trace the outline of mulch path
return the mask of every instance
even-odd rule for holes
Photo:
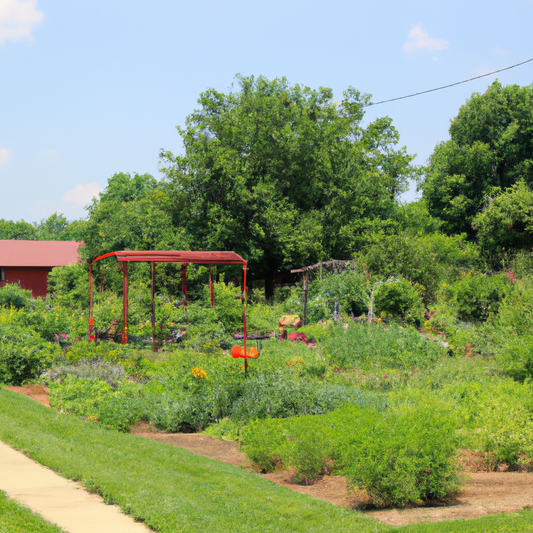
[[[431,505],[402,509],[366,510],[366,514],[388,524],[397,526],[425,522],[436,522],[461,519],[471,519],[497,513],[515,512],[527,507],[533,507],[533,473],[511,472],[477,472],[468,474],[468,479],[464,493],[445,505]],[[251,465],[236,443],[223,441],[201,434],[170,434],[158,432],[151,424],[141,423],[132,428],[132,433],[137,435],[184,448],[190,451],[218,460],[252,469]],[[340,476],[325,476],[308,486],[296,483],[293,470],[285,470],[262,475],[263,477],[301,493],[338,505],[359,509],[364,502],[364,494],[348,494],[346,477]],[[23,387],[8,387],[8,389],[27,395],[48,406],[48,391],[44,385],[30,385]]]

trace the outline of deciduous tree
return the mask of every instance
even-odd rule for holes
[[[432,155],[423,189],[430,213],[444,220],[444,230],[450,233],[466,232],[473,236],[472,222],[477,213],[497,194],[522,179],[529,185],[533,184],[533,85],[522,87],[514,85],[504,87],[496,80],[484,94],[474,93],[468,102],[461,107],[457,116],[452,122],[449,130],[451,139],[438,145]]]
[[[397,150],[398,135],[388,118],[378,119],[366,128],[362,128],[363,108],[369,97],[349,87],[340,103],[332,101],[332,90],[322,87],[317,90],[290,84],[285,80],[237,76],[238,89],[227,94],[211,89],[201,94],[199,101],[200,107],[188,117],[184,128],[178,128],[184,142],[185,154],[177,157],[170,152],[162,152],[166,175],[165,184],[175,227],[185,228],[194,249],[230,249],[242,254],[248,259],[253,276],[270,280],[277,270],[333,257],[348,258],[357,246],[360,234],[389,217],[396,207],[395,199],[406,187],[407,181],[415,172],[404,149]]]

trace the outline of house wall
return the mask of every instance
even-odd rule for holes
[[[45,297],[48,291],[48,275],[52,269],[48,267],[4,267],[5,275],[5,281],[0,282],[0,286],[3,286],[8,283],[20,283],[21,288],[31,290],[35,299],[37,296]]]

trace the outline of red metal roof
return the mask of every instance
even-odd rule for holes
[[[95,259],[93,263],[106,257],[116,256],[118,261],[122,262],[127,261],[139,262],[143,261],[166,262],[205,264],[239,264],[246,265],[246,261],[240,256],[234,252],[230,251],[156,251],[118,251],[105,254]]]
[[[0,267],[49,267],[64,266],[78,262],[78,248],[84,243],[73,241],[36,241],[14,240],[0,240]]]

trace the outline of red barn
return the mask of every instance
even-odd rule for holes
[[[0,240],[0,288],[8,283],[15,283],[19,282],[22,288],[32,290],[33,297],[46,296],[48,289],[48,275],[55,266],[66,266],[78,262],[78,248],[84,243],[73,241],[34,241],[12,240]]]

